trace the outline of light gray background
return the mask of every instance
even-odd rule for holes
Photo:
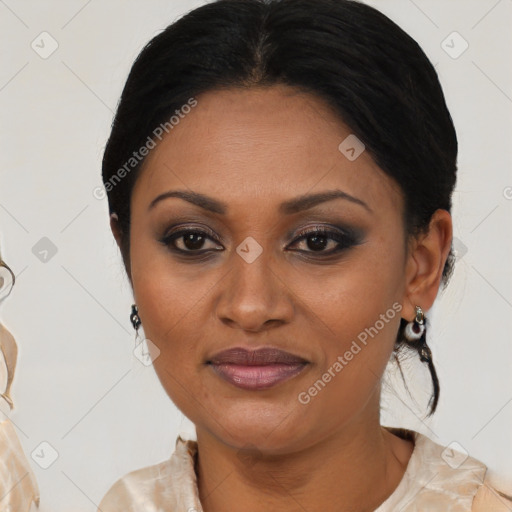
[[[171,454],[177,434],[182,431],[193,437],[193,429],[164,393],[151,367],[145,367],[133,356],[134,334],[129,321],[131,294],[108,223],[107,202],[93,197],[93,189],[101,184],[100,164],[113,113],[131,64],[144,44],[181,14],[205,2],[157,0],[143,1],[101,0],[46,1],[0,0],[0,34],[3,58],[0,73],[1,139],[0,158],[0,245],[4,257],[18,276],[13,293],[1,306],[0,319],[13,332],[21,349],[12,393],[16,408],[11,416],[27,456],[45,440],[58,451],[58,459],[45,471],[31,459],[41,490],[42,512],[93,511],[111,484],[128,471],[162,461]],[[460,145],[458,185],[454,197],[454,228],[459,254],[454,277],[429,314],[433,323],[430,340],[441,382],[441,402],[433,420],[422,420],[430,387],[427,371],[412,363],[408,381],[418,404],[411,400],[390,373],[391,387],[384,398],[383,423],[416,428],[443,445],[456,441],[475,457],[512,480],[512,274],[512,178],[511,173],[512,109],[511,42],[512,0],[376,0],[369,3],[381,9],[417,40],[437,68],[457,130]],[[44,236],[56,246],[56,254],[43,263],[32,250]],[[31,43],[50,48],[50,38],[39,35],[45,30],[58,42],[58,49],[45,60],[31,48]],[[447,37],[456,30],[470,45],[456,60],[443,49],[442,42],[457,51],[462,41]]]

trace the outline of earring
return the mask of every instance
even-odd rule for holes
[[[134,303],[131,308],[130,320],[135,330],[138,331],[139,326],[141,325],[141,321],[139,316],[138,313],[138,309],[137,307]]]
[[[405,337],[410,341],[415,341],[421,338],[425,330],[424,315],[423,310],[418,306],[415,307],[416,313],[415,319],[407,324],[405,328],[404,333]]]
[[[137,304],[133,304],[131,308],[133,308],[131,310],[130,319],[134,329],[137,330],[141,324],[141,321],[139,316],[138,315],[138,309],[136,305]]]
[[[141,322],[140,318],[138,314],[138,309],[135,303],[131,307],[130,322],[131,320],[132,325],[136,332],[135,340],[135,344],[136,346],[140,343],[139,338],[139,332],[138,330],[141,324]]]
[[[426,319],[422,309],[419,305],[414,308],[416,312],[415,319],[407,324],[404,331],[404,336],[409,343],[417,348],[421,362],[432,362],[432,355],[430,349],[426,343]]]

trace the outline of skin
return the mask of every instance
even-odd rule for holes
[[[171,399],[196,426],[199,451],[197,468],[199,493],[205,512],[235,511],[242,503],[246,512],[267,510],[294,511],[372,511],[392,493],[402,478],[414,444],[390,433],[378,423],[381,379],[395,342],[401,316],[412,321],[416,304],[428,312],[437,294],[453,234],[450,213],[437,209],[426,234],[408,241],[404,234],[402,193],[397,183],[380,170],[366,151],[350,162],[337,148],[351,132],[321,99],[285,86],[265,88],[236,89],[209,92],[197,97],[198,104],[149,155],[132,193],[129,273],[144,332],[160,352],[153,364],[161,382]],[[275,346],[306,359],[309,363],[300,374],[267,390],[242,390],[219,378],[205,362],[216,352],[237,346],[256,347]],[[351,345],[361,331],[372,325],[396,302],[403,307],[307,405],[298,401],[299,392],[307,391]],[[330,256],[321,256],[337,247],[336,240],[327,239],[327,246],[319,252],[297,233],[314,226],[357,228],[362,235],[358,243]],[[174,241],[181,250],[211,250],[203,259],[177,255],[159,241],[178,223],[187,228],[211,229],[218,240],[206,238],[203,245],[186,246],[182,237]],[[299,196],[337,188],[366,203],[369,209],[347,199],[335,199],[289,216],[278,211],[279,204]],[[226,214],[211,213],[180,198],[167,198],[148,210],[148,206],[160,193],[178,189],[203,193],[227,205]],[[235,250],[250,235],[264,250],[256,260],[248,264]],[[114,217],[110,226],[119,245],[123,236]]]

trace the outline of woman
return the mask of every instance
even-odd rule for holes
[[[382,376],[388,361],[407,351],[415,351],[432,376],[431,415],[437,407],[439,384],[427,339],[428,321],[425,316],[453,268],[451,198],[456,179],[457,138],[435,70],[417,43],[380,12],[359,2],[343,0],[220,0],[192,11],[149,42],[134,63],[121,98],[103,160],[103,179],[108,196],[112,228],[136,299],[130,316],[135,330],[143,326],[151,359],[166,393],[196,426],[197,442],[178,438],[175,451],[168,461],[130,473],[116,482],[100,503],[100,511],[210,511],[245,510],[314,511],[509,510],[512,500],[492,489],[483,462],[443,448],[418,432],[380,426],[379,409]]]

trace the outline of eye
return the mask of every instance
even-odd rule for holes
[[[361,237],[357,232],[350,229],[330,229],[323,226],[314,226],[303,231],[299,232],[299,237],[290,245],[293,246],[305,241],[306,250],[298,249],[298,252],[310,254],[315,253],[326,256],[339,252],[361,243]],[[204,254],[213,251],[221,251],[225,249],[218,242],[214,233],[206,228],[202,229],[194,228],[184,228],[171,232],[159,241],[166,246],[172,251],[181,254],[186,254],[191,257]],[[206,246],[208,241],[214,242],[210,247]],[[325,249],[330,247],[330,251]]]
[[[161,242],[175,252],[201,254],[213,248],[204,247],[206,241],[210,240],[218,243],[213,233],[211,231],[189,228],[187,229],[182,229],[173,233],[172,232],[164,237]],[[222,246],[214,245],[214,250],[223,250]]]
[[[305,245],[310,250],[299,250],[299,252],[310,253],[319,253],[324,255],[328,255],[339,252],[350,247],[360,243],[360,237],[350,230],[333,229],[329,229],[324,226],[314,226],[299,233],[299,238],[294,241],[293,246],[300,242],[305,241]],[[324,250],[330,246],[331,250]]]

